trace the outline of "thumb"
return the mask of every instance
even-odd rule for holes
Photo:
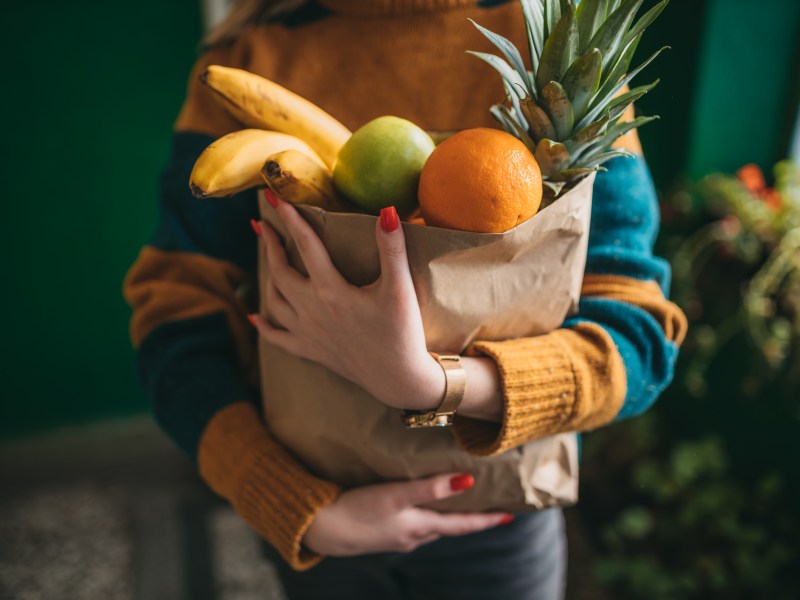
[[[453,473],[444,475],[439,475],[422,479],[395,484],[400,487],[397,499],[402,507],[415,506],[450,497],[467,490],[473,487],[475,482],[472,475],[465,473]]]
[[[405,285],[412,284],[410,274],[406,249],[405,239],[398,215],[394,205],[381,210],[379,219],[376,225],[376,240],[380,258],[381,278],[389,283],[399,283]]]

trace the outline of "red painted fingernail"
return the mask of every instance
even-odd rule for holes
[[[395,206],[391,206],[381,209],[380,216],[381,227],[385,232],[390,233],[396,230],[399,225],[399,218]]]
[[[474,477],[469,474],[462,474],[454,476],[450,480],[450,484],[451,490],[456,491],[463,491],[469,489],[473,487],[475,483]]]
[[[252,326],[257,328],[256,314],[249,314],[247,315],[246,315],[248,320]]]
[[[269,189],[265,189],[265,196],[270,205],[274,208],[278,208],[277,207],[279,200],[277,195],[273,191]]]
[[[262,231],[260,223],[254,219],[251,219],[250,222],[252,228],[254,232],[257,236],[261,236],[262,235]]]
[[[514,515],[508,514],[503,517],[500,521],[500,525],[506,525],[510,523],[515,519]]]

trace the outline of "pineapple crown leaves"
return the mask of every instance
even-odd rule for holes
[[[667,5],[668,0],[661,0],[636,21],[636,16],[644,0],[582,0],[576,8],[575,0],[520,0],[524,16],[531,70],[527,70],[520,51],[507,39],[473,22],[475,26],[500,52],[502,56],[479,52],[470,52],[485,61],[500,73],[509,103],[495,105],[490,111],[505,130],[519,138],[535,156],[547,181],[563,183],[600,168],[607,160],[628,153],[610,148],[616,138],[658,117],[639,117],[629,122],[617,123],[629,106],[657,85],[658,81],[616,95],[667,47],[661,48],[636,68],[630,70],[632,59],[643,33]]]

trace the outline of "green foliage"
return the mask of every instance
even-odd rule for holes
[[[684,218],[703,222],[673,250],[674,292],[676,301],[686,308],[697,324],[691,331],[688,347],[693,349],[687,375],[690,393],[701,397],[708,391],[704,376],[710,362],[742,332],[760,357],[743,381],[751,396],[763,389],[763,385],[776,377],[783,377],[790,384],[800,379],[800,168],[787,161],[775,166],[775,187],[767,187],[762,175],[755,165],[744,166],[737,177],[720,174],[709,175],[687,193],[694,196],[686,209],[673,201],[673,208]],[[733,289],[737,302],[720,302],[717,295],[720,289]],[[666,233],[680,240],[683,232],[673,226]]]
[[[596,577],[617,599],[800,598],[800,512],[800,446],[795,441],[800,431],[800,169],[788,162],[776,165],[774,185],[769,187],[758,169],[749,165],[734,176],[714,174],[691,187],[675,192],[665,205],[660,254],[671,257],[674,275],[673,296],[690,318],[689,336],[683,345],[673,384],[648,414],[586,436],[581,510],[595,535],[597,550]]]
[[[602,521],[598,543],[600,549],[594,571],[599,581],[618,594],[617,598],[646,598],[654,600],[682,598],[789,598],[800,591],[800,577],[793,573],[793,566],[800,563],[800,553],[796,541],[800,535],[800,524],[785,492],[783,475],[773,470],[750,481],[742,480],[732,471],[724,441],[713,433],[697,440],[671,439],[654,413],[591,437],[587,447],[587,468],[604,456],[614,453],[609,444],[628,444],[628,459],[611,467],[611,475],[624,474],[616,491],[615,507]],[[593,502],[590,492],[584,495],[584,503]],[[642,426],[646,427],[647,440],[643,443]],[[609,468],[607,464],[602,469],[607,477]]]

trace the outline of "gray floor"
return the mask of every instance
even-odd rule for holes
[[[0,600],[285,600],[271,565],[260,556],[258,539],[231,510],[200,483],[188,461],[161,434],[147,417],[60,432],[0,445]],[[575,512],[568,511],[570,546],[570,600],[600,598],[586,568],[591,556]]]

